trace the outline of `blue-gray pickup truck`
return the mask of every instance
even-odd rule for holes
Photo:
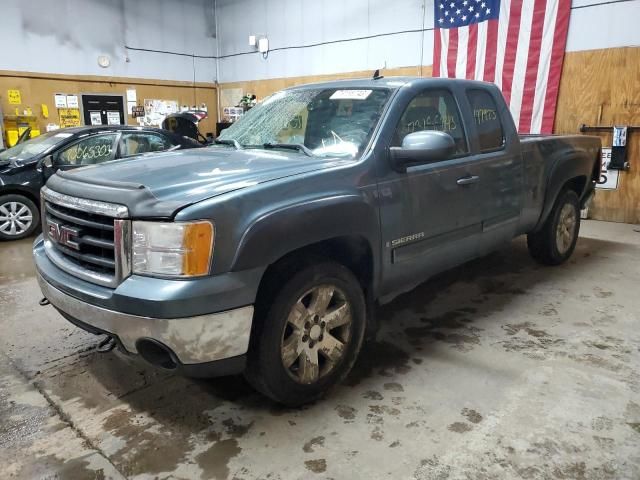
[[[376,78],[299,86],[271,95],[229,128],[209,148],[165,153],[131,160],[118,160],[53,175],[41,192],[43,233],[33,245],[38,281],[46,299],[69,321],[90,332],[109,335],[121,350],[157,366],[191,376],[213,376],[243,372],[260,392],[286,405],[297,405],[314,400],[349,373],[364,340],[376,332],[374,309],[439,272],[500,248],[517,236],[526,234],[531,255],[543,264],[559,265],[572,254],[578,237],[581,208],[591,199],[600,168],[600,140],[584,136],[520,136],[496,85],[460,80],[408,78]]]

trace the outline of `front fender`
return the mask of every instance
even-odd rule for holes
[[[377,263],[376,256],[379,252],[379,227],[378,216],[374,206],[366,201],[362,196],[351,194],[315,199],[289,206],[267,213],[251,224],[242,237],[231,268],[234,271],[254,268],[271,264],[292,251],[326,240],[339,237],[359,235],[368,241],[374,256],[374,270]]]

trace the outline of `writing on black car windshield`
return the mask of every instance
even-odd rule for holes
[[[389,89],[325,89],[284,90],[271,96],[245,114],[241,119],[222,132],[218,140],[236,141],[245,148],[261,148],[267,144],[303,145],[314,156],[336,156],[356,158],[363,153],[379,120],[390,95]]]

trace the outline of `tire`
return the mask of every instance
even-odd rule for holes
[[[25,238],[33,234],[39,227],[39,210],[33,201],[24,196],[16,194],[0,195],[0,240],[17,240]]]
[[[257,309],[245,376],[257,390],[279,403],[292,407],[311,402],[322,396],[329,388],[342,380],[351,369],[361,348],[365,332],[366,316],[365,300],[359,282],[350,270],[335,262],[320,260],[319,262],[302,268],[285,280],[278,289],[272,287],[273,296],[263,295]]]
[[[553,208],[541,229],[537,232],[528,234],[527,243],[530,254],[538,262],[547,265],[559,265],[563,263],[572,255],[577,242],[580,226],[580,215],[579,198],[573,190],[564,190],[559,195]]]

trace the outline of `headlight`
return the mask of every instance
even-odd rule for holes
[[[214,245],[214,228],[211,222],[205,221],[168,223],[147,221],[132,221],[132,271],[136,274],[182,277],[202,276],[208,274]]]

